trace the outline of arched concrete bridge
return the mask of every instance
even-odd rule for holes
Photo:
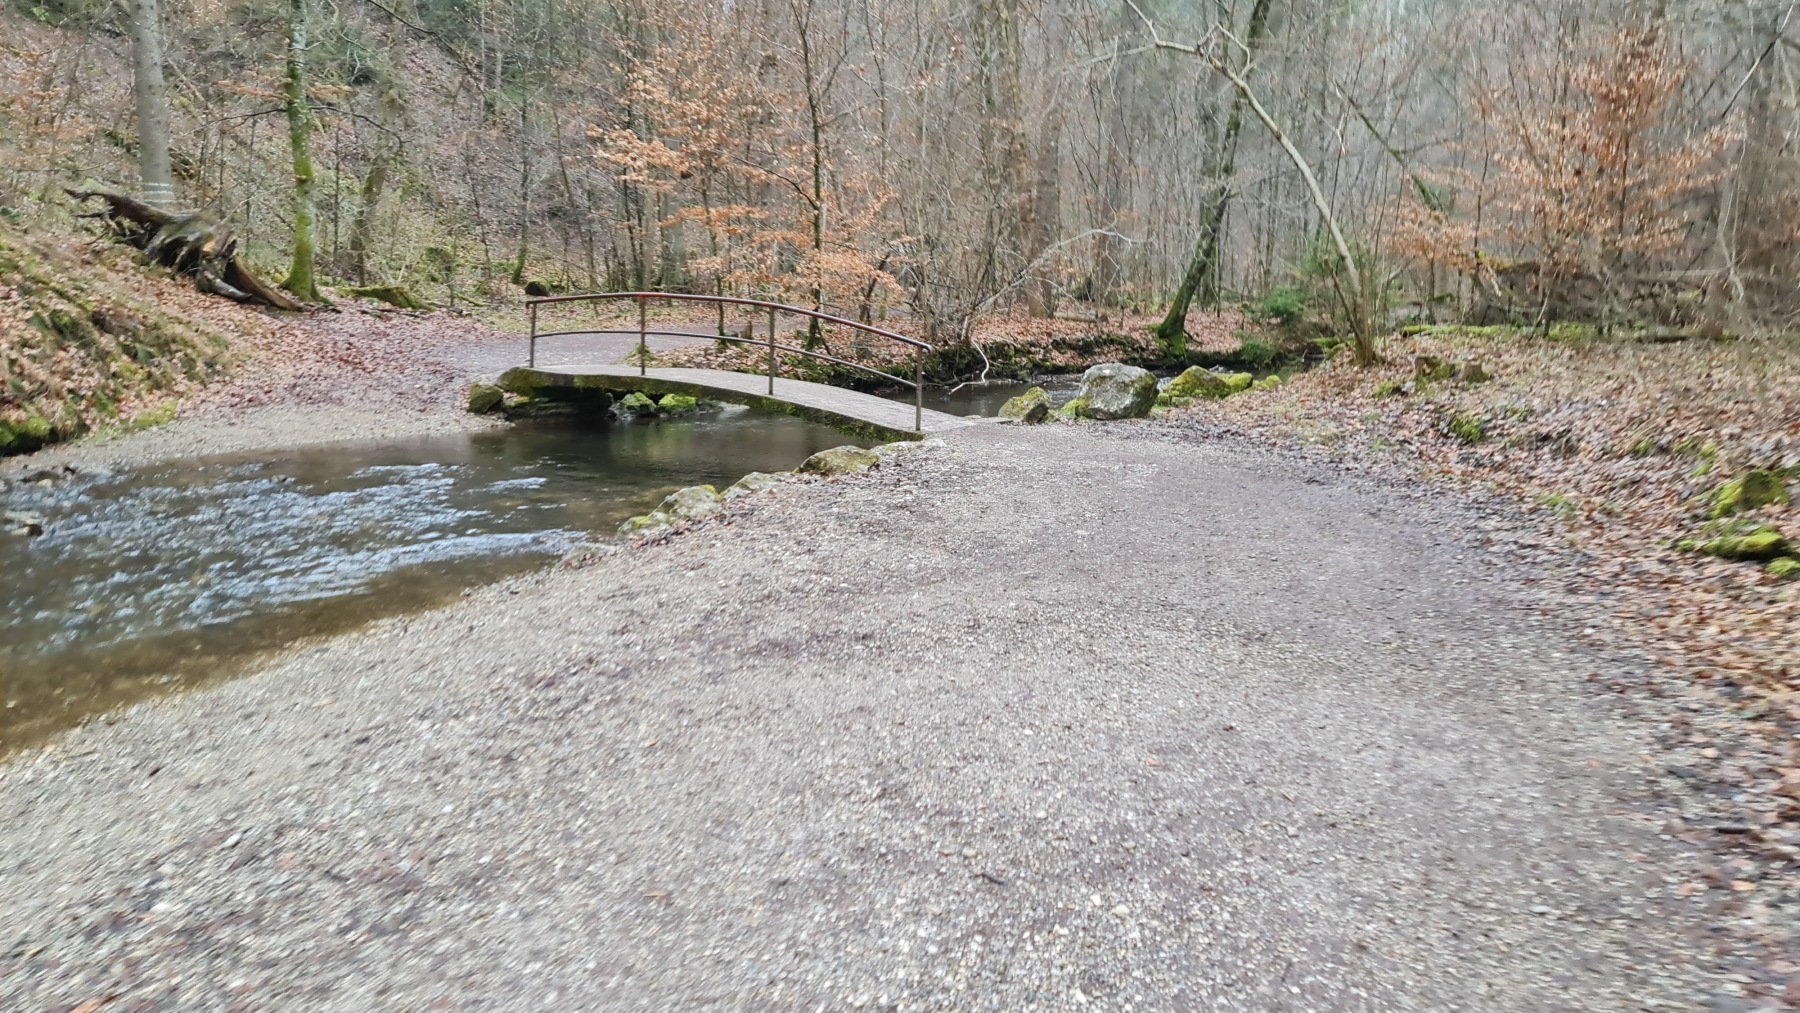
[[[801,417],[874,439],[910,439],[973,424],[976,420],[923,408],[923,359],[931,353],[932,345],[872,325],[784,304],[730,297],[668,293],[619,292],[534,299],[527,304],[532,329],[527,365],[506,371],[499,382],[504,389],[525,394],[561,389],[602,391],[614,394],[638,392],[657,397],[668,394],[703,397]],[[554,364],[538,362],[539,339],[593,333],[584,331],[538,331],[539,307],[565,303],[634,300],[639,309],[637,363],[606,364],[575,361]],[[781,314],[794,316],[838,328],[845,328],[905,346],[912,360],[912,378],[815,350],[780,343],[777,324]],[[765,370],[759,373],[648,366],[648,338],[655,336],[703,337],[766,350]],[[764,318],[763,339],[728,334],[719,336],[651,328],[646,311],[651,300],[682,301],[745,309]],[[782,353],[795,354],[868,372],[913,391],[912,404],[844,388],[780,376]]]

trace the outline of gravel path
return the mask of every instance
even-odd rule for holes
[[[0,1009],[347,1010],[838,1009],[931,1010],[1610,1010],[1694,1008],[1714,987],[1683,961],[1701,949],[1659,873],[1673,847],[1637,818],[1645,742],[1584,688],[1606,665],[1539,619],[1511,573],[1459,547],[1457,513],[1231,446],[1110,437],[1103,426],[979,427],[859,478],[783,486],[736,516],[670,540],[474,591],[455,606],[293,651],[260,673],[217,689],[143,705],[0,767]]]

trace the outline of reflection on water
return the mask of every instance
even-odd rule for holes
[[[816,450],[851,442],[835,430],[792,419],[732,408],[704,419],[578,427],[525,427],[399,443],[296,451],[273,457],[222,457],[77,478],[63,485],[16,487],[4,496],[4,507],[46,515],[47,531],[40,538],[0,537],[0,751],[88,715],[157,690],[240,669],[248,657],[303,637],[344,630],[371,619],[438,604],[465,589],[540,565],[592,532],[607,532],[682,484],[727,484],[751,470],[788,470]]]
[[[951,387],[928,387],[924,393],[924,407],[954,415],[993,417],[1007,400],[1037,386],[1044,387],[1054,407],[1058,407],[1074,396],[1080,384],[1080,374],[1043,376],[1028,382],[1006,381],[983,383],[969,383]],[[913,393],[909,390],[897,396],[911,401]]]

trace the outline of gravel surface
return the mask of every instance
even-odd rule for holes
[[[1703,947],[1686,909],[1664,902],[1677,849],[1644,813],[1646,738],[1586,687],[1617,663],[1574,644],[1496,557],[1466,551],[1456,510],[1234,445],[1116,437],[1100,426],[980,427],[856,478],[790,484],[736,503],[731,516],[671,539],[477,590],[454,606],[292,651],[257,674],[211,691],[144,704],[0,766],[0,1008],[172,1009],[1605,1010],[1747,1007],[1689,962]]]

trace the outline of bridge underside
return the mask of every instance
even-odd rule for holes
[[[834,427],[860,437],[877,440],[910,440],[973,424],[977,421],[927,409],[919,415],[920,428],[915,431],[915,405],[838,387],[801,380],[776,378],[772,393],[767,375],[689,368],[650,368],[641,375],[634,364],[556,366],[552,368],[514,367],[499,379],[502,389],[529,396],[549,390],[587,390],[617,394],[637,392],[656,397],[671,394],[708,398],[794,416]]]

